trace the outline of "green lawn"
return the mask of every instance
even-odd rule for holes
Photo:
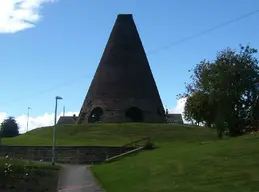
[[[255,135],[247,135],[242,137],[230,139],[225,139],[221,141],[213,141],[201,142],[200,141],[189,143],[187,139],[172,141],[167,143],[159,142],[155,143],[160,147],[158,149],[143,152],[136,155],[126,157],[115,162],[101,165],[93,166],[92,170],[99,181],[107,192],[171,192],[175,191],[188,192],[247,192],[245,191],[255,192],[259,192],[259,134]],[[189,133],[183,133],[188,138],[190,137]],[[204,130],[195,130],[198,132]],[[192,136],[197,138],[197,135]]]
[[[10,192],[8,191],[16,192],[26,192],[30,191],[45,192],[56,192],[57,188],[59,170],[59,166],[52,166],[47,164],[30,162],[19,160],[8,160],[4,158],[0,158],[0,192]],[[7,174],[8,176],[5,175],[6,163],[11,165],[10,169],[13,170]]]
[[[140,139],[144,137],[149,136],[156,141],[169,142],[178,140],[179,141],[183,141],[190,142],[195,141],[206,138],[207,139],[216,139],[216,133],[210,129],[204,128],[200,128],[187,125],[152,124],[91,124],[87,125],[75,125],[57,126],[57,145],[115,145],[113,146],[123,145],[136,140]],[[3,144],[12,145],[52,145],[52,127],[48,127],[46,128],[41,128],[34,130],[22,135],[15,138],[7,139],[3,139]],[[203,130],[199,132],[197,129]]]
[[[234,138],[217,139],[215,131],[208,128],[185,125],[151,124],[90,124],[88,125],[76,125],[58,126],[57,131],[57,145],[123,145],[130,142],[144,137],[149,136],[158,148],[154,150],[146,151],[126,157],[112,163],[97,165],[92,167],[93,172],[104,188],[108,192],[170,192],[174,191],[189,192],[244,192],[248,191],[259,192],[259,135],[257,134]],[[35,130],[15,138],[2,140],[4,144],[13,145],[52,145],[52,128],[48,127]]]

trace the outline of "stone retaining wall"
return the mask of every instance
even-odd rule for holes
[[[56,162],[62,163],[81,164],[94,164],[103,162],[106,158],[115,156],[128,151],[134,149],[134,147],[119,147],[97,146],[57,146],[56,149]],[[52,146],[0,146],[0,156],[7,155],[17,159],[22,159],[20,158],[36,161],[41,161],[39,160],[50,162],[52,158]]]

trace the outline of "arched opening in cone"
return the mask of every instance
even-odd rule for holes
[[[101,122],[101,120],[103,113],[103,109],[99,107],[94,108],[91,112],[89,117],[88,118],[88,122],[90,123]]]
[[[136,107],[132,107],[128,109],[125,114],[126,118],[127,121],[134,122],[143,122],[143,115],[142,110]]]

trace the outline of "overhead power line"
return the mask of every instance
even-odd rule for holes
[[[160,48],[158,48],[154,50],[149,52],[148,54],[154,54],[163,50],[169,49],[170,48],[174,46],[185,42],[196,38],[214,31],[218,29],[222,28],[238,21],[256,14],[259,13],[259,9],[255,10],[243,15],[236,18],[222,23],[213,27],[202,31],[196,34],[184,38],[171,43]]]
[[[64,82],[57,85],[55,85],[50,88],[43,91],[36,93],[38,94],[33,94],[29,96],[28,96],[24,99],[20,99],[12,101],[11,105],[12,104],[20,103],[20,102],[28,100],[33,98],[42,96],[53,91],[58,89],[62,87],[68,86],[74,83],[76,83],[85,79],[87,79],[93,76],[91,75],[87,75],[89,76],[83,76],[83,77],[72,80],[68,80]]]
[[[202,31],[198,33],[182,39],[175,41],[160,48],[158,48],[154,50],[147,53],[148,55],[155,54],[159,52],[164,50],[169,49],[174,46],[185,42],[196,38],[214,31],[218,29],[222,28],[238,21],[259,13],[259,9],[258,9],[245,14],[240,16],[236,18],[222,23],[213,27]],[[85,76],[83,77],[78,79],[74,81],[67,81],[61,84],[55,86],[49,89],[35,95],[34,96],[45,94],[61,87],[66,86],[80,80],[85,79],[90,77],[91,76],[85,77]],[[13,101],[16,102],[21,102],[21,100],[17,101]],[[28,99],[32,97],[30,97],[25,98]]]

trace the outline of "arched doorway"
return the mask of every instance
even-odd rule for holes
[[[142,122],[143,120],[143,115],[142,110],[136,107],[132,107],[128,109],[125,114],[127,121],[136,122]]]
[[[94,108],[91,112],[89,117],[88,118],[88,122],[90,123],[101,122],[101,117],[102,119],[103,112],[102,108],[98,107]]]

